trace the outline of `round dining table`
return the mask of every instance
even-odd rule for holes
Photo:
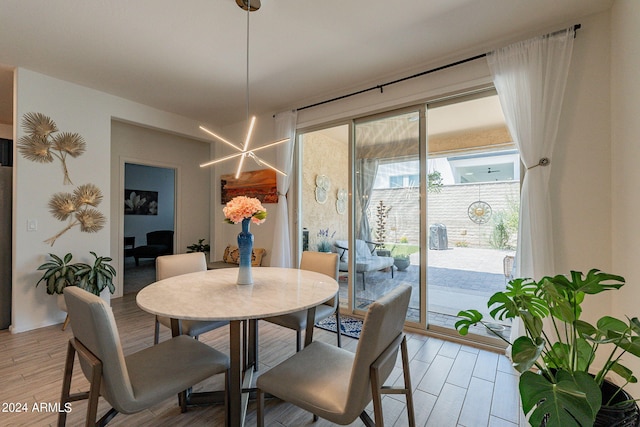
[[[172,318],[172,332],[174,336],[180,334],[180,319],[211,321],[229,321],[230,349],[229,397],[228,418],[231,427],[244,425],[248,395],[243,399],[243,384],[247,389],[251,381],[251,373],[256,366],[257,320],[307,309],[307,327],[305,337],[305,346],[312,341],[316,306],[335,297],[339,289],[337,281],[325,274],[299,269],[271,267],[252,267],[253,285],[237,285],[238,268],[216,269],[176,276],[152,283],[137,293],[136,301],[140,309],[156,315]],[[249,327],[249,344],[243,341],[243,321],[250,321],[254,328]]]

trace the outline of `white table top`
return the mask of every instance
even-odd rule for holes
[[[137,295],[136,300],[139,307],[150,313],[171,318],[207,321],[257,319],[290,313],[316,306],[334,297],[339,289],[337,281],[323,274],[299,269],[268,267],[253,267],[252,272],[254,285],[236,285],[238,268],[218,269],[176,276],[156,282],[143,288]]]

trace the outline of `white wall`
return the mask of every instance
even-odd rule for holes
[[[638,302],[640,298],[640,264],[637,257],[640,252],[640,222],[637,217],[640,210],[640,197],[638,197],[638,184],[640,180],[640,169],[638,165],[640,158],[640,82],[637,75],[640,68],[640,2],[633,0],[617,0],[612,10],[611,71],[611,81],[612,165],[611,206],[613,228],[611,249],[613,270],[626,278],[626,286],[614,295],[612,311],[619,318],[640,316]],[[637,377],[640,373],[640,362],[632,357],[626,357],[623,363],[632,369]],[[640,385],[636,384],[629,389],[634,397],[640,396]]]
[[[46,206],[52,194],[61,191],[72,191],[74,186],[64,186],[59,163],[42,164],[29,161],[17,154],[15,165],[13,231],[12,332],[20,332],[61,322],[65,315],[57,309],[54,298],[46,294],[45,289],[34,285],[40,276],[36,271],[37,266],[44,262],[49,252],[60,254],[72,252],[76,261],[90,260],[89,250],[102,255],[117,256],[117,229],[113,225],[111,193],[111,118],[123,118],[129,121],[198,138],[202,137],[196,122],[103,93],[20,68],[17,72],[14,121],[18,138],[23,134],[19,123],[26,112],[39,112],[50,116],[62,131],[78,132],[87,141],[87,151],[83,155],[68,162],[72,180],[76,184],[93,183],[102,190],[104,198],[98,209],[109,218],[106,226],[97,233],[82,233],[75,227],[60,237],[52,248],[43,241],[60,231],[66,224],[51,217]],[[27,232],[27,219],[35,219],[38,223],[37,231]]]

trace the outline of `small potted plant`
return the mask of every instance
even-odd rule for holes
[[[336,235],[336,231],[330,234],[329,227],[325,229],[320,229],[317,235],[318,238],[317,249],[320,252],[332,252],[332,243],[329,241]]]
[[[210,252],[210,245],[208,244],[202,243],[206,240],[204,239],[199,239],[198,242],[191,245],[187,246],[187,253],[200,252]]]
[[[410,263],[410,256],[405,254],[399,254],[393,256],[394,260],[394,264],[396,268],[400,271],[404,271],[405,270],[409,267]]]
[[[414,252],[408,245],[408,239],[406,236],[402,236],[399,241],[399,243],[393,246],[390,252],[394,259],[394,265],[399,271],[403,271],[407,269],[411,264],[410,259],[410,254]]]
[[[491,328],[494,322],[485,322],[481,313],[476,310],[467,310],[457,313],[461,319],[455,325],[460,334],[465,335],[471,326],[480,323],[490,332],[509,344],[514,368],[521,373],[519,387],[523,409],[533,426],[560,427],[593,425],[600,426],[636,426],[640,420],[640,413],[634,400],[624,390],[625,384],[638,382],[631,370],[621,363],[631,357],[640,357],[640,322],[637,317],[623,320],[604,315],[594,326],[581,319],[582,309],[581,305],[586,296],[617,289],[625,284],[624,278],[593,269],[585,276],[580,272],[572,271],[569,276],[544,277],[540,281],[518,278],[510,281],[505,291],[495,293],[487,302],[493,320],[520,319],[524,326],[524,334],[511,343]],[[598,368],[593,365],[597,355],[603,355],[604,364]],[[614,374],[619,386],[606,379]]]

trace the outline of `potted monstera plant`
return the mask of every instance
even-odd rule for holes
[[[623,387],[638,380],[624,362],[634,357],[640,357],[640,322],[636,317],[623,320],[605,315],[593,325],[581,319],[583,302],[586,296],[621,288],[625,283],[624,278],[593,269],[584,276],[582,272],[571,271],[569,276],[544,277],[540,281],[518,278],[510,281],[505,291],[495,293],[487,302],[492,320],[522,319],[525,334],[511,343],[492,329],[493,322],[486,322],[479,311],[472,309],[459,312],[456,328],[464,336],[472,325],[481,324],[490,332],[509,343],[514,368],[520,372],[519,389],[523,408],[533,426],[559,427],[578,426],[636,426],[640,421],[638,407]],[[609,381],[609,376],[617,385]]]

